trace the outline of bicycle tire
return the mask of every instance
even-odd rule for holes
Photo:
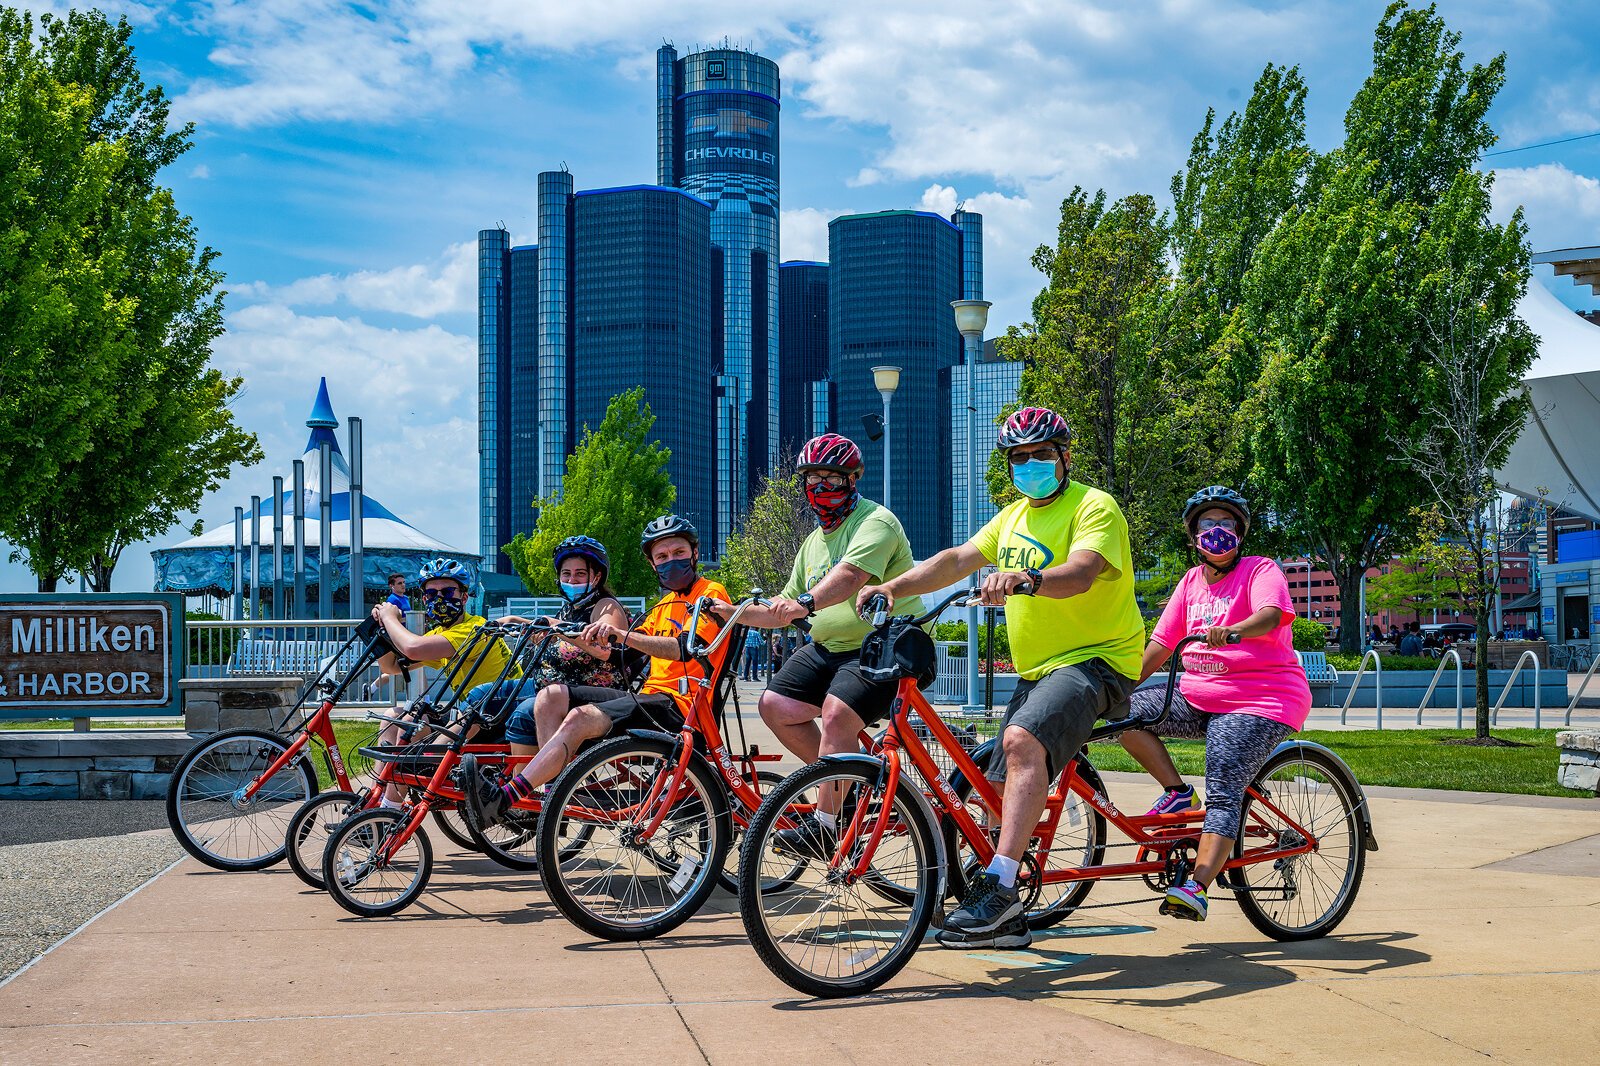
[[[299,807],[319,792],[317,775],[304,750],[297,759],[281,768],[244,807],[233,797],[263,773],[293,742],[287,737],[264,729],[240,728],[219,732],[204,738],[182,757],[169,778],[166,802],[167,821],[182,847],[192,856],[213,868],[230,871],[259,870],[276,864],[286,856],[287,824]],[[231,744],[241,749],[230,753],[223,750]]]
[[[470,827],[458,807],[435,807],[431,812],[431,817],[434,824],[447,839],[457,846],[468,851],[477,851],[479,847],[471,835]]]
[[[621,736],[582,752],[553,783],[539,825],[540,874],[550,899],[570,922],[591,935],[611,941],[639,941],[664,935],[698,912],[715,887],[731,838],[731,820],[721,782],[703,759],[692,757],[683,780],[691,792],[677,800],[649,842],[632,841],[632,822],[602,820],[595,812],[638,805],[648,796],[654,775],[671,772],[678,744],[662,739]],[[571,838],[587,827],[587,847],[563,856],[563,837]],[[623,887],[619,894],[609,873],[629,866],[616,880]]]
[[[727,856],[723,866],[717,876],[718,886],[732,895],[737,896],[740,858],[744,831],[735,823],[733,829]],[[784,776],[776,771],[760,770],[756,774],[760,787],[760,791],[763,797],[784,780]],[[798,877],[804,866],[804,860],[797,860],[789,873],[770,880],[766,891],[777,891],[786,883],[792,883],[794,877]]]
[[[890,814],[907,826],[895,839],[903,857],[897,863],[881,852],[874,856],[872,869],[886,868],[893,883],[916,885],[910,904],[899,904],[872,890],[879,902],[868,907],[866,898],[818,863],[809,863],[799,879],[780,894],[763,890],[762,864],[771,852],[769,840],[782,824],[784,811],[804,792],[831,782],[870,805],[880,803],[877,766],[821,761],[796,772],[770,793],[752,820],[741,856],[740,912],[747,934],[764,965],[785,984],[807,995],[830,998],[868,993],[894,977],[909,961],[925,935],[939,900],[938,827],[902,778]],[[835,955],[848,950],[838,964],[813,965],[819,954],[832,946]],[[808,895],[819,902],[814,913],[805,910]],[[773,916],[769,919],[765,902],[774,899]],[[826,913],[836,911],[841,915],[830,923]]]
[[[1063,815],[1071,822],[1075,815],[1086,835],[1081,849],[1071,845],[1065,850],[1054,846],[1044,864],[1046,870],[1056,865],[1081,868],[1100,865],[1104,862],[1108,831],[1104,816],[1073,793],[1069,793],[1057,818],[1057,830]],[[1091,878],[1055,886],[1043,885],[1033,905],[1025,913],[1025,918],[1032,931],[1048,928],[1067,918],[1089,895],[1096,883]],[[1094,790],[1106,795],[1103,781],[1084,753],[1080,752],[1074,759],[1078,774]],[[965,888],[965,866],[959,861],[951,861],[952,894],[958,898]],[[973,790],[973,785],[958,773],[951,775],[950,782],[959,799],[965,804]],[[973,755],[979,769],[985,771],[991,751]],[[958,844],[963,844],[950,819],[945,818],[952,832],[947,844],[953,839]]]
[[[410,809],[378,808],[359,813],[343,822],[330,837],[322,860],[322,874],[326,888],[342,908],[361,917],[391,916],[414,902],[426,887],[432,868],[432,844],[420,823],[404,847],[414,849],[415,857],[402,859],[397,856],[382,864],[373,862],[373,856],[387,837],[397,831],[414,814]],[[389,876],[390,871],[399,872],[399,879]],[[382,877],[382,884],[373,883],[374,877]]]
[[[1225,882],[1252,926],[1279,942],[1315,939],[1332,931],[1346,917],[1359,891],[1365,867],[1364,829],[1358,808],[1359,788],[1347,766],[1329,751],[1297,746],[1279,752],[1270,757],[1251,786],[1318,838],[1316,849],[1295,857],[1233,868]],[[1286,827],[1271,828],[1279,819],[1247,791],[1242,810],[1241,833],[1232,850],[1236,859],[1246,850],[1246,834],[1276,832],[1280,845],[1299,835]],[[1287,907],[1304,897],[1310,897],[1314,913]],[[1321,891],[1306,891],[1302,882],[1317,876]],[[1289,921],[1292,912],[1307,920]],[[1335,805],[1318,803],[1326,795]],[[1316,902],[1318,897],[1329,900],[1325,905]]]
[[[318,794],[301,806],[289,823],[286,835],[286,853],[289,867],[301,881],[315,889],[325,889],[321,871],[321,859],[329,838],[340,823],[360,809],[364,798],[350,791],[332,791]]]

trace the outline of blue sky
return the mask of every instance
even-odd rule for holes
[[[1240,108],[1264,63],[1298,64],[1309,84],[1308,131],[1316,148],[1337,144],[1345,105],[1370,68],[1370,35],[1385,5],[1372,2],[1243,3],[1236,0],[1169,0],[1165,2],[822,0],[797,3],[502,0],[338,3],[321,0],[110,3],[132,21],[142,69],[174,98],[176,116],[197,122],[196,147],[164,176],[228,273],[228,334],[216,344],[215,363],[247,379],[237,417],[261,437],[268,461],[238,474],[199,513],[208,525],[223,519],[299,455],[318,374],[327,374],[336,413],[366,418],[368,491],[422,529],[469,551],[476,541],[475,232],[503,222],[519,242],[532,240],[535,173],[567,164],[581,188],[654,181],[654,50],[665,38],[684,51],[727,39],[777,59],[782,69],[782,258],[826,259],[826,220],[844,212],[918,206],[948,212],[960,199],[986,215],[986,295],[995,302],[991,333],[1024,319],[1040,281],[1027,263],[1034,246],[1053,237],[1060,198],[1075,184],[1162,197],[1208,107]],[[1502,150],[1600,131],[1600,60],[1570,6],[1527,0],[1448,0],[1438,6],[1475,61],[1506,51],[1509,77],[1492,115]],[[1600,137],[1496,156],[1498,213],[1524,206],[1534,249],[1600,244]],[[148,544],[125,552],[115,587],[149,588]],[[20,565],[0,563],[0,591],[30,591],[33,581]],[[1596,304],[1564,279],[1546,281],[1571,307]],[[37,12],[66,6],[23,2]]]

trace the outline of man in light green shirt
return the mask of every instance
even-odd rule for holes
[[[1020,947],[1032,942],[1015,879],[1053,780],[1084,746],[1096,720],[1125,702],[1140,674],[1145,634],[1136,602],[1127,523],[1110,495],[1070,480],[1070,430],[1062,417],[1045,408],[1026,407],[1006,419],[997,446],[1006,450],[1012,482],[1026,498],[1006,507],[967,544],[947,549],[897,578],[858,591],[858,609],[878,594],[897,607],[905,596],[946,588],[989,563],[998,569],[983,582],[983,602],[1006,607],[1012,655],[1021,676],[1002,725],[999,765],[991,761],[988,776],[1004,781],[1001,827],[994,860],[969,886],[960,908],[948,917],[938,940],[946,948]]]
[[[762,718],[789,750],[808,764],[823,755],[858,750],[858,733],[887,716],[897,690],[894,682],[869,682],[859,670],[861,643],[872,629],[854,610],[855,595],[860,588],[896,578],[913,567],[911,547],[899,520],[888,509],[860,497],[856,487],[864,467],[860,449],[846,437],[826,433],[806,443],[797,460],[809,504],[820,525],[803,541],[782,594],[767,608],[749,608],[742,619],[752,625],[775,628],[809,616],[811,642],[796,650],[771,678],[759,704]],[[837,796],[820,796],[817,817],[775,835],[774,847],[804,857],[831,858],[835,846]],[[912,598],[907,609],[918,610],[921,602]]]

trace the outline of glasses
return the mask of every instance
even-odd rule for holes
[[[1013,451],[1007,454],[1008,462],[1014,466],[1019,466],[1032,461],[1039,461],[1052,462],[1061,457],[1061,452],[1058,448],[1050,447],[1036,449],[1029,451]]]
[[[1202,518],[1197,521],[1197,530],[1202,531],[1220,527],[1236,533],[1239,531],[1239,524],[1237,520],[1231,518],[1215,519]]]
[[[840,488],[846,483],[843,475],[827,473],[807,473],[804,480],[805,486],[812,487],[823,485],[832,488]]]
[[[461,602],[462,597],[457,589],[440,589],[436,588],[430,589],[424,588],[420,594],[425,601],[432,601],[441,599],[449,603]]]

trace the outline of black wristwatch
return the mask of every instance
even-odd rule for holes
[[[796,597],[795,602],[805,608],[808,617],[814,616],[816,609],[812,593],[806,592]]]
[[[1028,595],[1038,595],[1042,587],[1042,573],[1038,568],[1024,568],[1022,572],[1027,578],[1031,586],[1031,590]]]

